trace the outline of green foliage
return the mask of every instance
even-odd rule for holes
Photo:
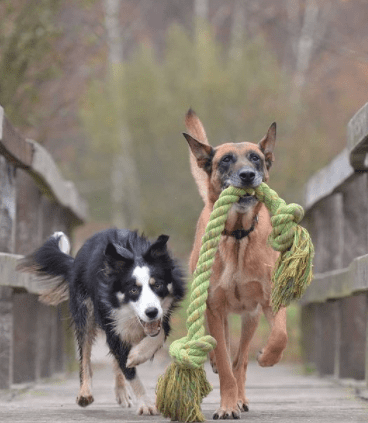
[[[289,83],[279,68],[275,58],[262,38],[244,42],[236,57],[229,60],[227,53],[216,40],[210,27],[205,28],[193,39],[183,28],[175,25],[168,31],[166,50],[163,59],[157,59],[151,46],[142,44],[132,59],[114,70],[114,82],[108,76],[105,81],[95,81],[91,86],[81,113],[86,130],[90,138],[86,160],[86,175],[94,169],[94,178],[109,179],[112,156],[117,154],[116,131],[120,121],[124,121],[133,140],[133,155],[137,165],[141,189],[140,212],[143,217],[143,227],[148,234],[163,232],[175,234],[177,252],[187,254],[193,239],[195,224],[202,205],[189,170],[188,148],[180,133],[184,130],[184,115],[190,106],[195,110],[204,124],[211,144],[246,141],[257,142],[264,136],[273,120],[278,122],[278,132],[276,150],[276,161],[271,173],[270,185],[289,202],[296,202],[302,199],[301,187],[309,174],[322,164],[327,154],[323,146],[317,145],[321,135],[318,127],[312,126],[306,117],[309,105],[301,105],[298,114],[289,107],[288,97]],[[109,221],[111,211],[106,203],[103,210],[98,205],[99,217]],[[95,200],[101,196],[94,191],[91,201],[93,216]],[[117,93],[122,99],[114,110],[112,105],[117,103],[115,97]],[[318,148],[318,161],[313,152]]]
[[[5,108],[7,115],[14,125],[21,125],[25,123],[32,123],[36,115],[31,108],[38,101],[38,90],[41,82],[53,76],[58,70],[57,61],[52,52],[52,42],[59,33],[55,25],[55,16],[61,2],[60,0],[30,0],[22,3],[6,0],[0,4],[0,18],[2,23],[0,27],[0,104]]]

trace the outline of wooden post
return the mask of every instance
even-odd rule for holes
[[[366,328],[365,335],[366,333],[365,342],[365,376],[366,388],[368,391],[368,293],[366,293],[366,309],[365,318]]]
[[[15,169],[12,165],[7,162],[3,156],[0,156],[0,247],[0,251],[4,252],[13,253],[15,248],[16,209],[16,192]],[[13,289],[6,287],[0,287],[0,389],[9,389],[13,381],[13,308],[12,297]],[[0,133],[2,133],[2,110],[0,107]]]
[[[9,389],[13,380],[13,314],[12,293],[12,289],[7,287],[0,287],[0,389]]]
[[[344,244],[343,267],[348,267],[354,258],[368,253],[368,199],[367,178],[367,174],[361,173],[362,174],[357,174],[352,178],[344,183],[343,188],[343,203],[344,225]]]
[[[301,341],[303,360],[308,366],[315,365],[317,352],[316,345],[317,332],[316,321],[316,304],[309,304],[302,307],[301,314],[302,337]]]
[[[314,260],[314,269],[315,273],[321,273],[327,271],[338,269],[343,267],[344,235],[343,206],[343,196],[339,192],[318,202],[309,213],[307,227],[310,232],[317,253]]]
[[[334,322],[334,318],[335,302],[325,302],[327,303],[316,304],[316,326],[317,330],[316,343],[316,363],[317,369],[320,375],[330,375],[334,374],[335,344],[336,330]]]
[[[361,294],[341,299],[341,306],[340,322],[341,328],[339,369],[338,376],[341,378],[352,378],[362,380],[365,378],[365,355],[366,341],[365,337],[366,331],[366,294]]]
[[[15,169],[12,165],[7,162],[3,156],[0,156],[0,182],[1,180],[0,189],[0,251],[12,253],[15,249],[16,206],[16,192]]]

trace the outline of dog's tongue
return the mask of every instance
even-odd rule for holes
[[[157,321],[149,322],[150,323],[145,322],[143,323],[144,331],[146,334],[147,335],[153,337],[158,335],[161,329],[161,321],[159,320],[155,320]]]

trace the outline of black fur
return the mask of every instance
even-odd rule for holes
[[[68,284],[69,288],[70,311],[74,322],[76,335],[82,360],[82,349],[89,330],[95,331],[94,324],[104,330],[109,348],[119,364],[122,371],[128,380],[132,380],[136,373],[135,368],[126,368],[127,359],[132,346],[129,342],[119,336],[114,329],[114,318],[113,311],[131,301],[135,301],[140,288],[132,274],[136,266],[145,266],[149,268],[150,272],[156,283],[150,286],[157,296],[163,298],[171,294],[173,299],[169,309],[162,319],[162,329],[167,337],[170,331],[170,316],[174,308],[184,296],[184,284],[182,271],[167,249],[168,236],[162,234],[156,241],[151,242],[146,238],[128,230],[109,229],[96,234],[86,241],[74,259],[60,250],[59,245],[60,236],[53,236],[48,239],[45,244],[32,254],[21,260],[18,269],[23,271],[36,273],[38,276],[59,278],[58,287],[63,284]],[[118,300],[118,293],[124,294],[122,302]],[[93,325],[90,316],[93,311]],[[89,405],[79,401],[80,405]],[[168,288],[170,283],[170,293]]]

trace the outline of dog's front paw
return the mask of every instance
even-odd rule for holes
[[[237,404],[236,406],[232,407],[221,407],[217,410],[215,412],[213,416],[214,421],[215,420],[220,419],[240,419],[241,412]]]
[[[258,353],[257,360],[260,366],[263,367],[270,367],[278,363],[281,359],[283,354],[283,350],[277,350],[273,351],[267,350],[263,350]]]
[[[133,404],[132,399],[129,393],[126,385],[122,385],[124,386],[116,386],[115,389],[115,394],[117,403],[123,408],[132,407]]]
[[[154,403],[153,405],[150,400],[145,399],[140,402],[137,409],[137,414],[140,415],[158,415],[160,414],[157,409]]]
[[[93,403],[94,399],[92,395],[82,396],[84,395],[79,395],[76,400],[77,404],[82,407],[86,407],[92,403]]]
[[[128,356],[128,357],[126,365],[127,368],[132,368],[138,366],[138,365],[143,363],[149,359],[149,357],[146,357],[139,346],[137,346],[132,348]]]
[[[241,410],[239,411],[243,411],[248,412],[249,410],[248,401],[243,399],[239,399],[237,403],[238,407]]]

